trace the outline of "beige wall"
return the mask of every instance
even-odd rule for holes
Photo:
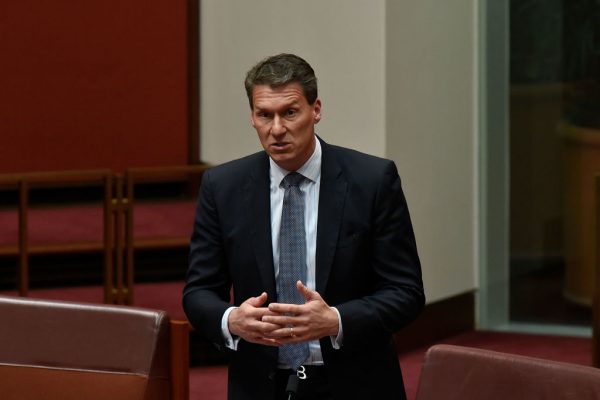
[[[201,124],[202,135],[201,154],[204,161],[219,163],[242,156],[260,149],[256,136],[249,123],[249,109],[243,86],[243,79],[247,70],[263,57],[283,52],[298,53],[316,68],[323,107],[323,119],[318,127],[318,133],[327,141],[383,156],[385,152],[384,63],[384,19],[385,3],[381,0],[304,0],[300,1],[280,0],[203,0],[201,11]]]
[[[399,167],[412,215],[423,265],[425,285],[429,302],[476,289],[476,186],[476,104],[475,69],[476,61],[475,0],[462,0],[449,3],[431,0],[305,0],[301,2],[289,0],[203,0],[201,12],[201,99],[202,159],[212,163],[220,163],[261,149],[249,123],[249,110],[242,83],[246,70],[262,57],[280,52],[295,52],[306,58],[316,69],[323,106],[323,119],[317,130],[326,141],[395,160]]]
[[[441,2],[437,0],[413,0],[399,1],[389,0],[386,15],[386,106],[387,140],[386,155],[397,162],[404,185],[415,227],[429,301],[440,299],[477,287],[476,236],[476,109],[476,0]]]

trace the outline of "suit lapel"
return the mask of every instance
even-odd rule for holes
[[[319,293],[324,293],[332,265],[342,221],[343,211],[347,187],[347,183],[344,177],[331,148],[326,143],[321,140],[322,150],[321,183],[320,181],[319,206],[317,232],[316,269],[316,288]]]
[[[270,205],[270,189],[269,166],[268,157],[265,152],[257,164],[257,168],[251,171],[248,179],[244,188],[244,196],[246,203],[249,207],[248,211],[250,224],[249,228],[250,238],[255,255],[258,269],[266,292],[271,301],[276,299],[276,291],[272,250],[271,226]]]
[[[322,159],[317,230],[316,273],[316,288],[320,293],[324,293],[332,265],[342,221],[343,211],[347,187],[347,183],[331,149],[325,142],[321,140],[322,150]],[[244,198],[249,207],[250,238],[254,251],[259,272],[269,299],[276,300],[276,289],[272,251],[271,221],[270,210],[270,193],[269,160],[265,152],[257,164],[257,168],[250,172],[249,177],[244,188]]]

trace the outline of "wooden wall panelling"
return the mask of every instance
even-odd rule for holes
[[[2,112],[0,123],[0,172],[13,172],[108,168],[118,172],[134,167],[187,164],[198,160],[198,74],[198,0],[175,0],[167,2],[156,0],[93,0],[81,2],[61,0],[50,2],[23,0],[4,2],[0,6],[0,48],[2,55],[0,66],[0,108]]]

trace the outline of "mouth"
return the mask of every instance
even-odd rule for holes
[[[275,142],[277,143],[273,143],[269,146],[275,151],[284,151],[288,149],[291,145],[290,143],[286,142]]]

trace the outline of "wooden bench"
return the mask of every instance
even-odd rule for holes
[[[134,294],[134,255],[136,250],[186,248],[189,244],[194,215],[197,188],[207,165],[186,165],[185,166],[134,168],[127,169],[124,174],[116,174],[108,170],[61,171],[17,174],[0,174],[0,189],[18,191],[18,201],[14,207],[0,210],[0,256],[18,256],[18,287],[20,296],[26,296],[29,289],[29,259],[31,255],[95,252],[102,254],[104,266],[103,271],[104,298],[106,303],[133,304]],[[61,188],[70,187],[82,188],[92,186],[100,187],[102,194],[94,204],[69,203],[34,207],[30,202],[30,192],[35,189]],[[189,192],[186,198],[147,201],[138,201],[135,196],[136,185],[151,185],[165,182],[180,182],[189,185]]]

